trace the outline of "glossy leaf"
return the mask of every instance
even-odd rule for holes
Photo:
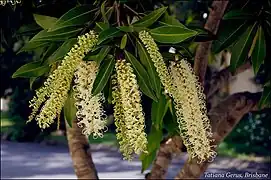
[[[112,47],[110,46],[106,46],[102,48],[98,54],[96,59],[95,60],[99,65],[104,59],[110,51]]]
[[[28,42],[24,45],[26,46],[23,46],[17,54],[24,51],[32,51],[38,48],[42,47],[46,47],[50,45],[50,42],[38,41],[32,41]]]
[[[141,154],[140,159],[142,162],[142,168],[141,172],[144,172],[151,164],[155,158],[156,152],[160,145],[160,143],[163,137],[162,129],[157,129],[153,126],[152,125],[150,134],[148,136],[148,143],[147,148],[148,154],[144,153]]]
[[[139,41],[137,41],[137,48],[139,56],[141,63],[145,66],[150,77],[151,84],[156,93],[156,95],[159,99],[161,92],[161,84],[160,79],[157,73],[153,63],[150,57],[143,44]]]
[[[47,64],[48,62],[48,57],[52,55],[56,50],[59,45],[58,43],[51,43],[51,44],[43,54],[42,58],[41,59],[42,64]]]
[[[132,24],[136,27],[147,27],[151,25],[158,20],[165,11],[166,11],[167,7],[164,7],[157,9],[152,12],[149,14],[145,16],[141,19],[137,21],[134,23]]]
[[[126,45],[127,41],[127,34],[125,34],[122,38],[121,40],[120,49],[124,49]]]
[[[172,100],[168,100],[169,102],[169,107],[169,111],[167,111],[164,117],[163,122],[163,127],[168,131],[169,135],[174,135],[179,134],[179,129],[177,119],[175,112],[174,105],[171,101]]]
[[[45,15],[33,14],[35,20],[38,25],[44,29],[48,29],[52,27],[56,22],[58,19],[54,17],[46,16]]]
[[[94,96],[101,92],[106,85],[111,75],[114,68],[114,66],[115,62],[113,57],[105,60],[103,64],[100,66],[99,71],[94,82],[92,92],[93,96]]]
[[[36,81],[38,77],[30,77],[29,80],[30,85],[30,89],[33,90],[33,85],[35,81]]]
[[[223,16],[223,20],[228,20],[241,19],[245,19],[245,20],[253,18],[253,14],[246,12],[242,10],[233,10],[228,12]]]
[[[134,27],[132,26],[121,26],[116,28],[118,28],[118,29],[124,32],[133,32],[134,31]]]
[[[245,62],[248,56],[248,53],[251,47],[252,42],[256,32],[256,22],[254,25],[249,27],[242,35],[238,41],[233,47],[232,49],[231,62],[230,67],[233,72],[237,67],[238,67]]]
[[[73,91],[70,91],[68,96],[66,100],[63,108],[64,114],[64,119],[66,120],[70,127],[72,127],[72,122],[76,117],[77,108],[76,108],[75,104],[75,100],[73,95],[74,95]]]
[[[170,43],[174,44],[179,43],[183,41],[196,35],[197,35],[197,32],[180,26],[163,26],[161,27],[160,27],[150,30],[150,32],[153,38],[157,41],[161,43]]]
[[[91,7],[87,5],[82,5],[74,8],[73,8],[60,17],[53,27],[50,28],[49,31],[54,31],[58,29],[61,29],[65,27],[71,26],[75,26],[82,25],[91,20],[92,16],[91,14],[97,10],[98,9],[91,9]]]
[[[75,44],[77,41],[77,39],[75,38],[71,38],[73,39],[69,39],[64,42],[48,59],[48,63],[51,64],[55,62],[63,59],[64,57],[70,50]]]
[[[163,123],[163,119],[168,109],[168,102],[165,96],[166,95],[161,95],[159,99],[158,98],[158,102],[153,101],[152,104],[151,117],[153,125],[158,129],[162,128]]]
[[[107,29],[101,32],[99,36],[99,39],[97,44],[99,45],[100,44],[106,40],[110,38],[121,36],[121,34],[122,34],[120,30],[114,27]]]
[[[163,22],[168,25],[179,26],[186,28],[180,21],[173,16],[171,16],[166,12],[162,20],[162,22]]]
[[[37,77],[42,75],[49,71],[49,69],[50,69],[48,65],[41,65],[41,64],[40,60],[39,62],[32,62],[24,65],[19,68],[12,76],[12,78],[23,77],[27,78],[32,77]]]
[[[222,28],[221,30],[219,30],[217,37],[218,35],[218,40],[216,41],[215,42],[213,51],[216,53],[218,53],[227,48],[239,39],[243,32],[247,29],[249,24],[246,21],[242,23],[237,25],[236,27],[235,25],[227,27],[231,29],[226,29]]]
[[[261,98],[258,107],[259,105],[259,109],[260,108],[264,107],[262,106],[271,107],[271,86],[265,86],[263,91],[262,96]]]
[[[150,80],[149,82],[149,77],[145,69],[144,68],[139,62],[132,54],[127,51],[125,51],[125,56],[126,60],[128,60],[132,65],[136,74],[139,86],[143,93],[152,99],[156,101],[157,101],[157,99],[155,95],[152,90]]]
[[[263,64],[266,54],[266,49],[265,38],[264,33],[262,27],[259,27],[257,33],[258,37],[252,54],[252,63],[255,75],[258,71],[261,65],[262,64]]]
[[[109,28],[109,25],[106,23],[102,22],[98,22],[97,24],[96,22],[96,25],[94,29],[96,33],[97,32],[99,33]]]
[[[106,0],[104,1],[103,2],[100,9],[104,22],[105,23],[109,25],[109,22],[106,15],[105,10],[105,6]]]

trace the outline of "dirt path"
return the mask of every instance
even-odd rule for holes
[[[67,147],[63,145],[52,146],[30,143],[17,143],[2,141],[1,144],[1,179],[12,178],[20,179],[31,178],[44,178],[48,179],[55,178],[53,179],[59,178],[72,179],[76,178],[72,166],[72,162],[70,156],[69,156]],[[102,147],[97,145],[91,149],[93,149],[93,155],[94,161],[99,173],[100,178],[134,178],[140,179],[144,178],[144,175],[140,173],[141,166],[141,162],[137,159],[131,162],[123,161],[121,155],[116,150]],[[218,157],[206,172],[211,173],[227,174],[227,172],[232,174],[237,173],[253,172],[256,173],[269,173],[270,178],[270,163],[262,163],[248,162],[235,159],[223,158]],[[172,178],[184,162],[186,155],[181,158],[175,159],[173,165],[169,168],[168,178]]]

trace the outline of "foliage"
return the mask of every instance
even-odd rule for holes
[[[112,104],[112,76],[115,72],[114,67],[117,60],[125,58],[132,67],[137,79],[139,87],[143,95],[143,98],[152,103],[151,114],[151,130],[148,136],[148,142],[147,149],[150,154],[142,153],[141,158],[143,163],[142,170],[144,170],[150,165],[154,158],[157,149],[163,136],[163,130],[166,130],[169,135],[180,133],[176,128],[179,122],[176,117],[176,113],[170,96],[160,93],[164,90],[159,79],[159,75],[155,70],[156,66],[151,60],[152,58],[148,51],[138,37],[138,33],[147,30],[156,42],[166,64],[169,65],[173,59],[188,58],[190,62],[194,59],[191,51],[196,43],[202,41],[213,40],[215,36],[202,28],[189,26],[190,20],[183,24],[172,14],[171,10],[158,1],[143,1],[139,0],[121,1],[100,1],[98,0],[90,5],[86,3],[74,5],[61,15],[51,16],[48,14],[44,15],[35,13],[34,18],[36,22],[42,29],[30,39],[19,52],[32,51],[37,48],[41,50],[41,55],[38,61],[27,64],[18,69],[13,75],[13,77],[25,77],[29,78],[30,84],[35,83],[40,77],[45,78],[60,65],[60,62],[73,47],[75,47],[76,37],[84,34],[90,30],[94,30],[98,35],[97,46],[89,51],[83,61],[95,61],[100,67],[93,85],[92,94],[95,95],[102,92],[106,98],[106,104]],[[225,49],[229,49],[232,53],[231,63],[230,67],[233,72],[239,67],[246,62],[250,61],[256,74],[262,74],[263,80],[264,90],[260,105],[270,106],[271,101],[270,90],[271,86],[269,81],[271,76],[270,72],[270,62],[267,55],[266,48],[268,45],[265,39],[270,35],[270,2],[256,3],[250,1],[246,4],[233,4],[225,15],[218,33],[217,38],[213,44],[213,52],[218,53]],[[70,96],[64,107],[64,115],[69,122],[75,117],[73,102]],[[176,53],[168,53],[169,48],[174,48]],[[239,8],[243,10],[235,10]],[[244,6],[241,8],[237,6]]]

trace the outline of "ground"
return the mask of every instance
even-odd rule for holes
[[[65,145],[61,145],[49,146],[45,144],[29,143],[17,143],[5,141],[1,141],[1,179],[12,178],[18,179],[33,178],[44,178],[48,179],[57,178],[76,178],[72,165],[71,159],[68,153],[68,147]],[[142,178],[145,176],[140,173],[141,167],[141,162],[137,159],[131,162],[124,161],[116,148],[103,145],[96,145],[98,144],[92,146],[92,155],[100,178]],[[217,173],[224,173],[230,172],[231,174],[236,173],[254,172],[261,173],[269,173],[269,179],[270,177],[270,162],[257,162],[247,161],[225,157],[217,157],[213,164],[209,168],[206,172]],[[173,165],[169,168],[168,178],[172,178],[184,162],[184,159],[187,158],[187,154],[175,158]]]

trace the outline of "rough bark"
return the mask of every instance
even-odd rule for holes
[[[261,93],[253,93],[245,92],[243,93],[239,93],[232,95],[222,102],[217,106],[211,109],[209,113],[208,113],[210,118],[213,132],[213,137],[215,141],[212,143],[217,146],[233,129],[238,123],[243,116],[247,113],[251,111],[257,110],[257,104],[260,99]],[[184,165],[180,171],[174,179],[183,179],[192,178],[196,179],[200,178],[201,174],[206,170],[210,162],[207,162],[199,164],[197,163],[198,159],[192,159],[190,162],[186,161]]]
[[[208,63],[208,54],[211,48],[212,42],[213,41],[206,41],[208,42],[204,42],[200,43],[198,47],[196,52],[195,59],[194,69],[197,76],[199,76],[199,81],[203,84],[204,84],[206,71]],[[214,34],[216,34],[222,17],[229,1],[225,0],[226,1],[213,1],[212,6],[210,9],[209,17],[208,18],[205,24],[204,28],[207,30],[208,30]]]
[[[183,146],[181,139],[179,136],[174,136],[172,137],[166,138],[162,143],[161,141],[161,145],[157,154],[157,156],[153,164],[152,168],[152,172],[146,176],[146,179],[165,179],[166,174],[169,166],[172,160],[174,154],[179,153],[180,153],[181,149]]]
[[[97,172],[91,156],[90,148],[86,136],[82,134],[82,130],[77,126],[77,120],[72,121],[72,127],[70,127],[66,122],[67,136],[70,154],[73,162],[74,169],[78,179],[98,179]]]

